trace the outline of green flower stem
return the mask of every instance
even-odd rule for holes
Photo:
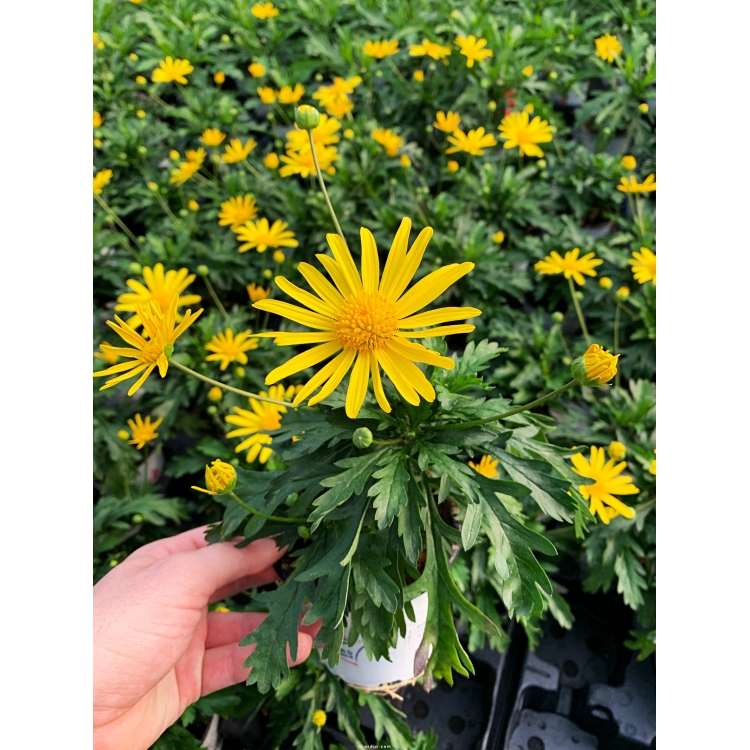
[[[158,201],[167,215],[173,222],[178,230],[179,231],[185,231],[186,227],[174,214],[169,207],[167,203],[161,195],[157,191],[155,195]]]
[[[294,123],[291,120],[278,102],[274,100],[274,105],[275,107],[287,124],[293,127]]]
[[[338,233],[348,251],[348,246],[335,212],[326,189],[318,161],[313,137],[312,130],[307,130],[312,154],[319,182],[329,210]]]
[[[239,389],[233,387],[219,381],[207,377],[181,364],[173,359],[170,359],[170,364],[186,373],[214,386],[216,386],[239,395],[265,402],[287,407],[296,408],[289,402],[281,401],[272,399]]]
[[[507,418],[514,415],[542,405],[547,402],[556,398],[577,384],[577,380],[572,380],[565,385],[546,395],[527,404],[515,408],[498,415],[470,422],[439,425],[431,428],[438,431],[445,430],[456,430],[473,428],[482,426],[491,422]]]
[[[398,69],[393,62],[390,57],[386,57],[386,62],[406,86],[410,85],[403,75]]]
[[[274,516],[266,514],[254,509],[243,501],[231,490],[228,495],[242,507],[251,513],[267,520],[285,523],[304,523],[308,520],[305,518],[286,518],[278,516]]]
[[[577,314],[587,345],[590,346],[591,342],[587,327],[585,321],[577,296],[572,278],[568,278],[572,298]]]
[[[619,352],[619,333],[620,315],[621,307],[620,303],[616,300],[616,306],[614,326],[614,352]],[[620,372],[618,367],[615,378],[615,385],[619,387],[620,383]]]
[[[265,186],[269,190],[277,195],[282,202],[286,202],[286,195],[278,189],[275,185],[256,169],[253,165],[249,163],[247,159],[244,159],[242,163],[249,172],[255,176],[257,180]]]
[[[567,356],[572,360],[573,358],[571,353],[567,345],[562,329],[562,325],[558,323],[558,329],[560,337],[562,344]]]
[[[125,233],[138,249],[138,250],[142,252],[142,248],[137,239],[131,231],[120,219],[116,214],[102,198],[98,194],[94,193],[94,197],[106,212],[117,224]]]
[[[386,440],[378,440],[374,439],[371,444],[380,445],[389,445],[398,443],[402,442],[401,437],[396,439]]]
[[[226,310],[220,300],[208,276],[203,277],[209,293],[220,312],[226,321],[229,321],[229,316]]]
[[[635,200],[637,213],[637,217],[641,235],[642,240],[645,235],[644,223],[642,209],[642,203],[639,195],[636,193]]]

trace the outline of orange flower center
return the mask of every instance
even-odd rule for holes
[[[280,428],[281,424],[281,414],[277,412],[267,412],[260,417],[261,429],[265,431],[272,431]]]
[[[157,339],[148,341],[147,345],[141,350],[141,356],[140,358],[143,363],[150,364],[155,363],[164,351],[164,346]]]
[[[398,317],[395,305],[379,292],[370,292],[360,291],[346,298],[345,302],[337,318],[334,329],[337,339],[345,349],[354,349],[361,352],[373,351],[382,348],[388,340],[392,338],[398,329]]]

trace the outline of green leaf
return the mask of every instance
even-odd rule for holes
[[[463,550],[468,551],[475,543],[483,524],[484,516],[484,508],[482,503],[469,503],[466,508],[461,532]]]
[[[387,453],[379,463],[382,467],[372,474],[373,478],[379,480],[369,488],[368,496],[373,497],[373,506],[375,510],[375,519],[380,529],[388,528],[400,511],[401,506],[405,506],[408,502],[407,487],[409,475],[404,466],[406,457],[401,453]]]
[[[656,651],[656,629],[646,631],[630,631],[631,639],[623,641],[625,646],[633,650],[639,651],[637,658],[639,661],[643,661]]]
[[[402,719],[403,714],[382,697],[368,692],[360,692],[360,702],[369,707],[375,721],[374,731],[376,740],[380,740],[387,733],[390,746],[397,750],[414,750],[414,741],[409,726]]]
[[[622,535],[626,541],[621,547],[616,556],[614,564],[614,571],[618,578],[617,592],[623,595],[624,603],[633,609],[637,609],[643,604],[644,600],[642,592],[648,588],[645,578],[645,570],[637,558],[643,556],[643,550],[631,536]]]
[[[406,505],[400,507],[398,519],[398,533],[402,540],[403,551],[405,559],[415,568],[417,564],[419,555],[422,549],[422,537],[423,523],[420,509],[424,504],[424,499],[413,478],[410,477],[408,484],[408,501]]]
[[[470,467],[451,458],[449,456],[458,452],[458,448],[448,445],[441,444],[421,443],[418,461],[420,469],[424,471],[429,466],[436,468],[449,477],[452,481],[464,494],[470,500],[474,502],[478,501],[478,486],[475,480],[477,474]]]
[[[358,593],[366,592],[377,607],[383,606],[388,612],[395,613],[402,605],[402,596],[400,588],[386,571],[391,565],[391,560],[379,554],[373,548],[376,539],[371,535],[363,539],[352,562],[352,569],[355,586]]]

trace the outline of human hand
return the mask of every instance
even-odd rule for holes
[[[94,746],[96,750],[139,750],[147,748],[182,714],[186,707],[202,696],[245,680],[250,670],[241,666],[255,646],[239,647],[237,643],[266,617],[262,613],[207,612],[207,605],[245,589],[269,583],[277,578],[272,565],[283,553],[272,539],[260,539],[240,550],[228,542],[207,545],[202,527],[140,547],[94,586]],[[290,665],[302,663],[309,655],[318,626],[300,627],[295,661],[287,654]]]

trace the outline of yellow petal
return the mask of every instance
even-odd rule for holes
[[[422,230],[413,244],[402,265],[388,292],[388,296],[390,300],[395,302],[412,280],[414,275],[420,264],[426,248],[433,234],[432,227],[427,227]]]
[[[360,231],[362,252],[362,267],[363,287],[366,292],[375,292],[378,290],[379,278],[379,261],[375,239],[370,230],[363,227]]]
[[[349,418],[356,419],[366,395],[369,378],[370,364],[369,353],[365,352],[359,352],[354,365],[350,379],[346,399],[346,413]]]
[[[455,320],[462,320],[480,316],[481,312],[479,309],[470,307],[445,307],[412,316],[399,321],[399,328],[404,329],[425,327]]]
[[[476,327],[471,324],[459,324],[450,326],[440,326],[424,330],[416,331],[402,331],[396,334],[396,336],[410,338],[440,336],[444,336],[453,334],[466,333],[472,332]]]
[[[372,378],[373,382],[373,391],[380,407],[387,413],[391,413],[391,408],[384,391],[380,374],[380,368],[375,353],[371,351],[369,354],[369,358]]]
[[[339,384],[351,366],[357,350],[352,349],[348,349],[343,351],[339,364],[327,382],[319,392],[309,400],[308,404],[311,406],[327,398],[335,389]]]
[[[336,337],[334,333],[320,332],[297,333],[287,332],[280,332],[275,334],[274,343],[279,346],[298,345],[313,344],[333,341]]]
[[[363,288],[361,279],[358,270],[346,245],[342,239],[336,234],[327,234],[327,241],[335,257],[351,288],[355,291],[361,291]]]
[[[281,301],[265,299],[254,303],[253,307],[266,311],[274,313],[310,328],[321,330],[333,330],[333,321],[327,317]]]
[[[335,309],[339,309],[345,303],[340,293],[318,270],[308,263],[302,262],[298,266],[299,271],[307,281],[320,298],[324,300]]]
[[[330,305],[306,291],[298,287],[283,277],[279,276],[275,280],[278,287],[292,298],[314,311],[324,316],[332,319],[336,317],[336,310]]]
[[[331,277],[339,291],[345,298],[355,293],[355,289],[350,284],[340,266],[335,259],[323,254],[317,254],[316,257],[321,263]]]
[[[390,342],[388,342],[385,347],[388,351],[394,364],[398,369],[401,374],[412,386],[416,392],[428,401],[432,402],[435,398],[435,390],[423,373],[415,364],[406,357],[401,355],[395,348],[390,346]]]
[[[293,400],[293,404],[297,406],[303,401],[326,381],[330,378],[332,374],[336,371],[341,361],[345,356],[345,352],[342,352],[324,366],[302,387]]]
[[[459,264],[451,264],[430,274],[418,282],[402,297],[396,302],[396,309],[400,320],[416,312],[434,300],[459,279],[471,271],[474,267],[474,263],[466,262]]]
[[[384,348],[376,351],[377,360],[404,399],[409,403],[415,406],[419,404],[419,397],[417,393],[405,377],[401,373],[392,359],[388,351]]]
[[[297,355],[284,364],[274,369],[266,376],[265,383],[270,385],[279,381],[307,368],[315,365],[331,356],[341,349],[341,345],[337,341],[333,341],[316,346],[309,350]]]
[[[128,391],[128,396],[131,396],[140,388],[156,366],[155,364],[151,364],[145,371],[138,380]]]
[[[388,343],[389,347],[402,356],[412,361],[440,367],[445,369],[452,370],[455,366],[454,360],[448,357],[444,357],[420,344],[397,338],[393,338]]]
[[[402,221],[392,243],[387,259],[380,285],[380,291],[388,298],[389,292],[397,277],[407,251],[409,234],[411,229],[411,220],[405,217]]]

